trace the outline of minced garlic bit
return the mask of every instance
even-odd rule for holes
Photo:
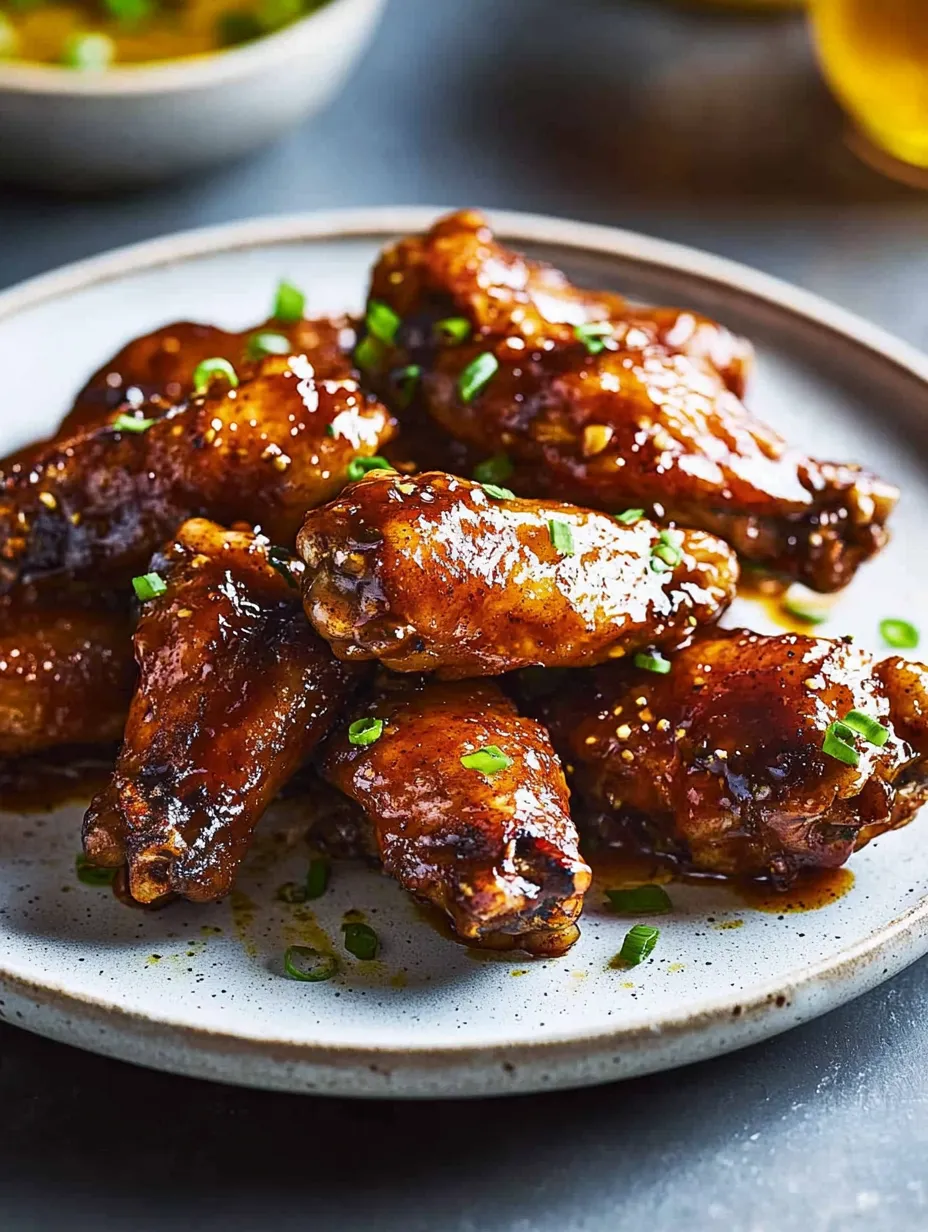
[[[631,762],[634,760],[634,753],[628,749],[624,749],[621,754],[622,761]]]
[[[613,435],[613,429],[607,425],[594,424],[584,427],[582,442],[582,452],[585,457],[595,456],[603,452],[609,444]]]
[[[44,506],[50,510],[55,510],[59,506],[56,497],[50,492],[42,491],[38,493],[38,499]]]
[[[616,728],[616,737],[621,740],[624,740],[629,738],[631,734],[631,729],[630,725],[626,723]]]

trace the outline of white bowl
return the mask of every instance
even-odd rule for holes
[[[242,47],[211,54],[146,65],[116,67],[100,73],[82,73],[55,66],[8,62],[0,63],[0,178],[60,189],[95,190],[159,179],[188,172],[240,155],[264,142],[330,100],[372,36],[385,0],[332,0],[325,7],[286,28]]]

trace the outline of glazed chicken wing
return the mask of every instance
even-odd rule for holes
[[[0,479],[0,585],[8,590],[17,582],[59,575],[128,580],[188,515],[207,514],[224,523],[243,520],[260,526],[275,541],[291,544],[306,509],[333,496],[344,483],[349,462],[357,455],[372,455],[394,431],[393,421],[382,405],[364,397],[343,360],[343,376],[318,378],[310,357],[270,357],[260,362],[253,375],[234,388],[218,387],[157,419],[141,419],[143,430],[127,430],[111,425],[93,428],[47,448],[29,465],[14,464]]]
[[[737,561],[726,544],[700,532],[666,532],[644,520],[626,526],[607,516],[556,503],[513,499],[505,492],[433,471],[410,479],[381,470],[348,487],[335,501],[309,512],[298,538],[298,549],[308,567],[304,597],[309,618],[341,659],[358,660],[377,658],[394,671],[436,671],[445,679],[490,675],[526,665],[576,666],[618,657],[646,646],[676,646],[689,639],[695,625],[715,620],[732,597],[737,577]]]
[[[433,683],[406,678],[392,681],[331,740],[323,752],[322,769],[326,777],[367,811],[385,869],[416,897],[445,911],[460,938],[501,948],[520,948],[543,955],[563,953],[579,935],[575,923],[591,873],[579,855],[563,772],[541,725],[520,715],[493,682]]]
[[[128,603],[67,592],[54,602],[4,603],[0,606],[0,757],[18,757],[62,745],[115,743],[121,736],[135,677]]]
[[[785,885],[799,869],[837,867],[872,836],[907,823],[928,796],[928,668],[894,657],[878,663],[848,639],[835,641],[799,635],[764,636],[743,630],[712,630],[673,657],[671,670],[665,676],[612,665],[572,677],[540,707],[561,756],[573,769],[575,786],[586,801],[615,819],[627,841],[676,856],[697,869],[715,873],[766,876]]]
[[[458,440],[488,456],[502,454],[515,471],[506,482],[523,494],[560,499],[610,511],[655,506],[663,517],[723,536],[747,559],[828,592],[845,586],[859,565],[886,543],[885,523],[899,495],[895,488],[856,466],[809,459],[752,416],[739,399],[745,368],[736,348],[708,322],[666,310],[633,313],[609,296],[589,296],[570,287],[560,275],[517,257],[497,244],[479,216],[465,213],[442,221],[425,237],[404,241],[384,255],[372,281],[373,319],[382,339],[367,337],[357,353],[391,400],[391,374],[419,370],[412,413],[430,415]]]
[[[156,567],[167,589],[143,606],[134,642],[140,677],[126,727],[125,740],[111,784],[96,797],[85,819],[84,844],[87,856],[97,864],[128,867],[128,886],[134,900],[149,904],[173,892],[201,902],[227,893],[255,826],[271,800],[328,729],[355,687],[359,669],[339,663],[306,622],[296,584],[302,565],[252,534],[228,531],[199,518],[185,524]]]

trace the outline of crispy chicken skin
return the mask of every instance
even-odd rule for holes
[[[260,525],[274,541],[291,545],[306,509],[332,497],[344,483],[347,467],[355,454],[372,455],[394,431],[394,422],[382,405],[363,396],[344,359],[342,377],[317,378],[311,358],[272,356],[258,364],[253,375],[234,389],[221,385],[158,418],[144,432],[120,431],[111,425],[90,428],[43,451],[31,464],[15,464],[0,477],[0,586],[8,590],[18,582],[58,575],[125,580],[143,567],[152,554],[188,515],[207,514],[225,523],[244,521]]]
[[[897,499],[898,490],[857,466],[811,460],[751,415],[739,398],[745,370],[734,345],[713,334],[711,323],[664,310],[632,315],[610,296],[588,296],[499,246],[479,216],[468,213],[443,220],[426,236],[406,240],[386,252],[374,274],[371,297],[388,305],[401,319],[393,345],[384,351],[375,378],[389,400],[391,375],[413,362],[422,370],[410,414],[429,414],[458,440],[486,455],[507,452],[517,470],[507,483],[522,494],[558,499],[614,512],[630,507],[655,506],[664,517],[723,536],[745,558],[823,591],[839,590],[886,541],[885,523]],[[461,394],[461,375],[481,355],[490,355],[498,366],[481,389]],[[471,332],[464,341],[447,341],[433,327],[438,316],[464,316]],[[575,324],[606,321],[611,328],[592,340],[593,355],[574,334]]]
[[[152,903],[172,893],[200,902],[227,894],[256,824],[271,800],[325,734],[351,694],[359,670],[339,663],[307,624],[294,581],[302,568],[297,561],[275,568],[266,541],[249,533],[225,530],[202,519],[187,521],[155,567],[168,583],[166,592],[143,606],[134,641],[139,677],[113,782],[94,799],[84,823],[84,848],[91,861],[110,866],[128,865],[128,888],[136,902]]]
[[[711,630],[673,657],[671,673],[659,676],[630,667],[611,666],[565,678],[564,687],[540,703],[539,711],[563,759],[573,768],[573,785],[587,803],[615,818],[626,841],[674,855],[699,870],[726,875],[768,876],[784,885],[802,868],[835,868],[872,837],[909,821],[928,795],[928,668],[894,657],[878,663],[851,642],[791,634],[764,636],[744,630]],[[827,727],[856,709],[891,729],[883,748],[857,737],[858,767],[846,764],[822,751]]]
[[[12,604],[9,599],[0,604],[0,757],[18,757],[69,744],[89,745],[116,742],[121,736],[135,677],[128,603],[106,602],[98,597],[66,592],[52,603],[40,601]]]
[[[340,658],[352,661],[377,658],[393,671],[435,671],[445,679],[490,675],[527,665],[572,666],[591,664],[649,646],[680,646],[697,625],[715,620],[733,596],[738,572],[736,559],[726,544],[700,532],[679,532],[680,549],[669,553],[673,568],[653,556],[663,533],[647,520],[628,527],[607,516],[555,503],[493,497],[480,485],[435,471],[411,478],[379,470],[345,489],[338,499],[309,512],[298,537],[298,549],[307,565],[304,598],[308,617]]]
[[[542,726],[520,715],[495,684],[487,681],[440,683],[407,678],[393,680],[351,718],[374,716],[385,723],[379,739],[363,747],[350,743],[347,726],[334,735],[323,751],[321,767],[328,780],[367,810],[385,870],[417,898],[446,912],[461,939],[502,948],[521,948],[538,955],[562,954],[579,935],[575,923],[591,873],[579,854],[563,772]],[[462,766],[461,757],[494,745],[511,763],[492,775]]]

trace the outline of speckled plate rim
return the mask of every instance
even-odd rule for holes
[[[443,1097],[500,1094],[594,1084],[662,1069],[730,1051],[778,1033],[845,1003],[895,974],[928,950],[928,897],[859,942],[803,970],[790,980],[776,979],[741,998],[730,995],[710,999],[678,1017],[642,1018],[613,1030],[590,1032],[577,1029],[537,1041],[523,1037],[489,1045],[458,1044],[439,1048],[316,1045],[194,1027],[167,1014],[155,1018],[130,1012],[112,1000],[80,996],[56,985],[28,979],[6,968],[0,954],[0,1017],[41,1034],[99,1052],[179,1073],[266,1088],[361,1096]],[[928,356],[863,319],[807,291],[724,258],[624,230],[515,212],[487,211],[495,229],[506,241],[552,245],[583,255],[624,260],[641,269],[679,275],[756,302],[853,345],[903,376],[928,386]],[[435,206],[363,208],[259,219],[178,233],[78,262],[0,293],[0,321],[66,294],[147,270],[212,255],[290,243],[368,238],[377,241],[425,228],[442,210]],[[144,1038],[153,1049],[140,1059],[135,1046]]]

